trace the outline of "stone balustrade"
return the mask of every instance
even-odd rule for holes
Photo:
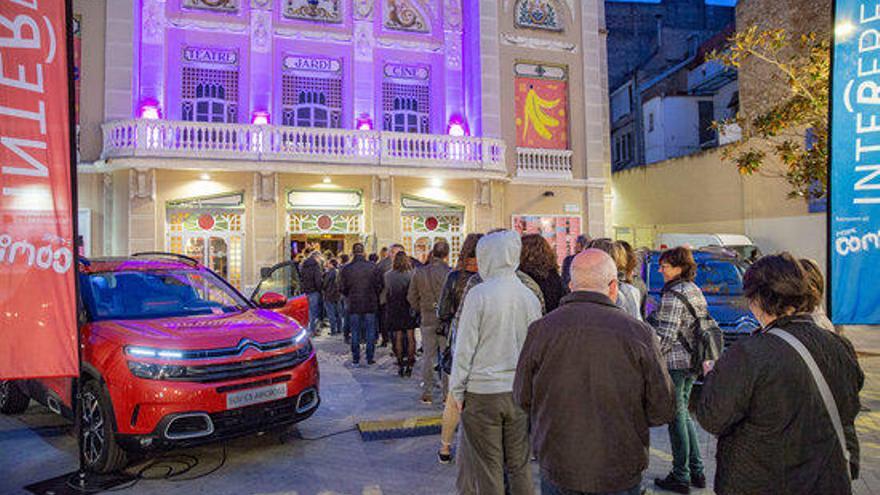
[[[527,148],[520,147],[516,149],[517,153],[517,176],[535,178],[564,179],[570,179],[573,177],[572,172],[572,150]]]

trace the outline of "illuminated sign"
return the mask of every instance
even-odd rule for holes
[[[183,59],[187,62],[226,65],[237,65],[238,61],[238,54],[237,50],[217,48],[195,47],[189,46],[183,48]]]
[[[384,74],[386,78],[417,80],[427,80],[430,75],[430,71],[429,67],[421,65],[409,65],[389,63],[384,66]]]

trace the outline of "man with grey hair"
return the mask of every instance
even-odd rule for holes
[[[641,491],[642,472],[648,467],[649,427],[667,424],[674,418],[675,404],[672,384],[651,327],[627,314],[614,304],[618,289],[617,268],[611,257],[601,250],[587,249],[575,257],[572,263],[571,293],[563,298],[559,308],[531,324],[518,362],[514,385],[514,400],[530,415],[533,446],[539,462],[543,495],[568,495],[591,494],[638,495]],[[590,455],[584,455],[584,445],[589,446]]]

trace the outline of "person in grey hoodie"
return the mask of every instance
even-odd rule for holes
[[[470,449],[466,458],[474,464],[466,468],[475,479],[478,494],[503,495],[505,491],[504,475],[507,474],[511,495],[532,494],[534,490],[529,462],[528,418],[525,412],[514,402],[512,394],[517,362],[530,324],[542,316],[541,305],[536,296],[521,282],[516,273],[522,245],[518,234],[510,231],[501,231],[484,236],[477,245],[478,269],[483,282],[471,289],[464,301],[457,330],[450,390],[460,410],[464,434],[467,439],[461,446]]]

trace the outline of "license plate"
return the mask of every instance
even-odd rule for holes
[[[287,383],[280,384],[245,390],[228,394],[226,397],[227,409],[233,409],[255,404],[262,403],[285,398],[287,397]]]

